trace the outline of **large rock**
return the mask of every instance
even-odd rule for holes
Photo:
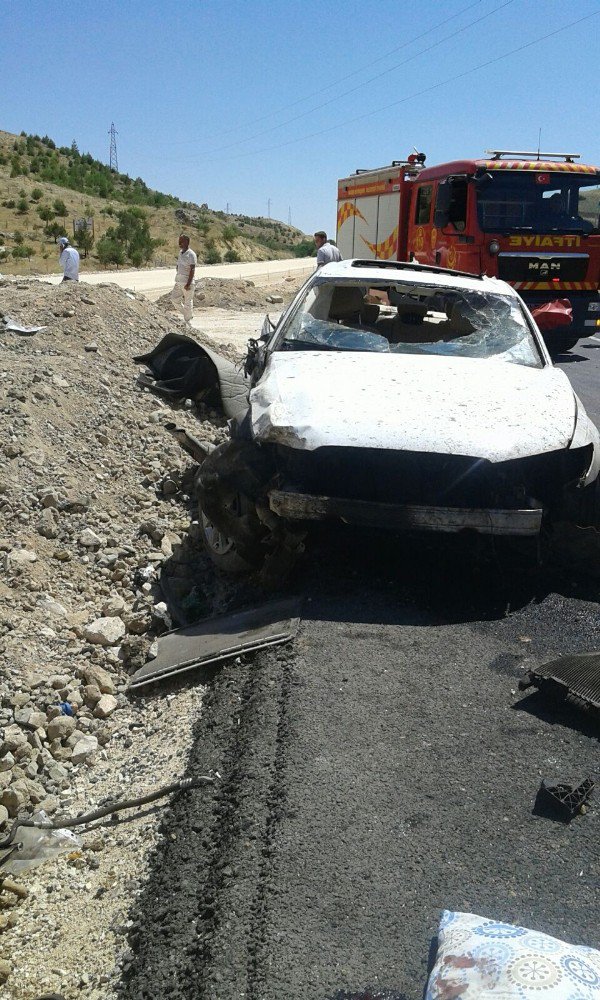
[[[17,816],[19,812],[25,808],[29,801],[28,792],[24,780],[20,780],[5,789],[0,797],[0,804],[5,807],[8,812],[9,817],[13,818]]]
[[[84,679],[87,685],[92,685],[98,688],[102,694],[115,694],[116,690],[116,686],[110,673],[102,667],[96,664],[91,664],[85,667],[83,674]]]
[[[10,725],[5,728],[4,733],[4,737],[0,746],[0,756],[4,756],[7,752],[14,752],[18,747],[23,745],[28,742],[26,735],[18,725]]]
[[[84,637],[89,643],[105,646],[113,646],[118,644],[125,634],[126,630],[124,623],[120,618],[116,617],[98,618],[84,629]]]
[[[89,548],[97,548],[105,544],[105,539],[100,537],[90,528],[85,528],[79,537],[79,544],[84,547]]]
[[[93,713],[96,718],[105,719],[109,717],[115,710],[118,706],[117,699],[111,695],[103,695],[97,704]]]
[[[78,764],[82,763],[98,749],[98,741],[96,737],[92,735],[82,735],[80,739],[73,748],[71,760],[73,764]],[[104,696],[108,698],[109,696]]]
[[[49,539],[54,539],[58,537],[59,533],[59,528],[55,513],[51,507],[47,507],[43,510],[37,525],[37,530],[40,535]]]
[[[65,739],[75,730],[76,722],[72,716],[60,715],[49,722],[47,728],[47,733],[48,739],[52,742],[57,739],[61,740]]]
[[[0,805],[0,827],[4,825],[7,821],[9,817],[9,814],[7,809],[4,805]]]

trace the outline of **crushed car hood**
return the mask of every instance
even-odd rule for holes
[[[500,361],[396,354],[312,352],[273,352],[261,379],[250,394],[251,420],[254,439],[309,451],[325,446],[390,449],[468,455],[496,462],[567,448],[575,432],[576,399],[566,375],[552,366],[536,369]]]

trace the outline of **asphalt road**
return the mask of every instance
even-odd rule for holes
[[[223,777],[215,793],[192,792],[165,813],[163,838],[148,886],[135,905],[122,993],[128,1000],[176,998],[188,1000],[327,1000],[341,991],[387,986],[409,1000],[421,1000],[430,944],[442,908],[464,910],[533,927],[571,941],[599,947],[600,805],[568,826],[532,814],[540,778],[575,781],[598,770],[598,722],[517,690],[518,681],[532,666],[562,652],[598,648],[600,635],[598,584],[560,566],[533,572],[496,552],[483,556],[454,539],[418,543],[347,531],[316,533],[293,584],[304,600],[300,635],[293,646],[229,665],[202,679],[210,685],[188,768],[189,777],[213,768]],[[560,362],[592,415],[599,419],[600,341],[589,340]]]
[[[259,261],[217,265],[199,265],[196,269],[196,280],[203,277],[236,279],[241,278],[259,278],[267,280],[277,280],[289,275],[304,274],[308,275],[315,267],[315,258],[293,258],[282,260]],[[156,293],[153,298],[173,287],[175,274],[175,262],[172,267],[148,269],[93,272],[81,271],[80,281],[91,284],[114,283],[121,287],[144,293]],[[39,279],[56,285],[62,281],[62,274],[39,276]]]

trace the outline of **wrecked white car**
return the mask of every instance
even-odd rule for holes
[[[197,481],[202,529],[210,555],[225,569],[238,570],[261,565],[284,550],[292,559],[310,522],[330,520],[397,531],[474,532],[490,535],[534,537],[552,520],[579,519],[592,491],[594,506],[600,465],[600,438],[563,372],[553,366],[532,316],[511,286],[494,279],[399,262],[351,260],[324,266],[309,279],[274,329],[266,328],[260,342],[251,341],[246,367],[249,378],[249,408],[244,418],[233,422],[231,441],[217,448],[202,464]]]

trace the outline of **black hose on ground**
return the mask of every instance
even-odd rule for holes
[[[145,795],[107,805],[80,816],[53,822],[42,822],[34,820],[26,820],[16,819],[6,840],[0,842],[0,850],[10,847],[13,843],[18,829],[22,827],[55,830],[65,829],[74,826],[81,826],[117,812],[147,804],[172,793],[185,791],[215,783],[215,779],[208,776],[202,776],[197,779],[182,779]]]

